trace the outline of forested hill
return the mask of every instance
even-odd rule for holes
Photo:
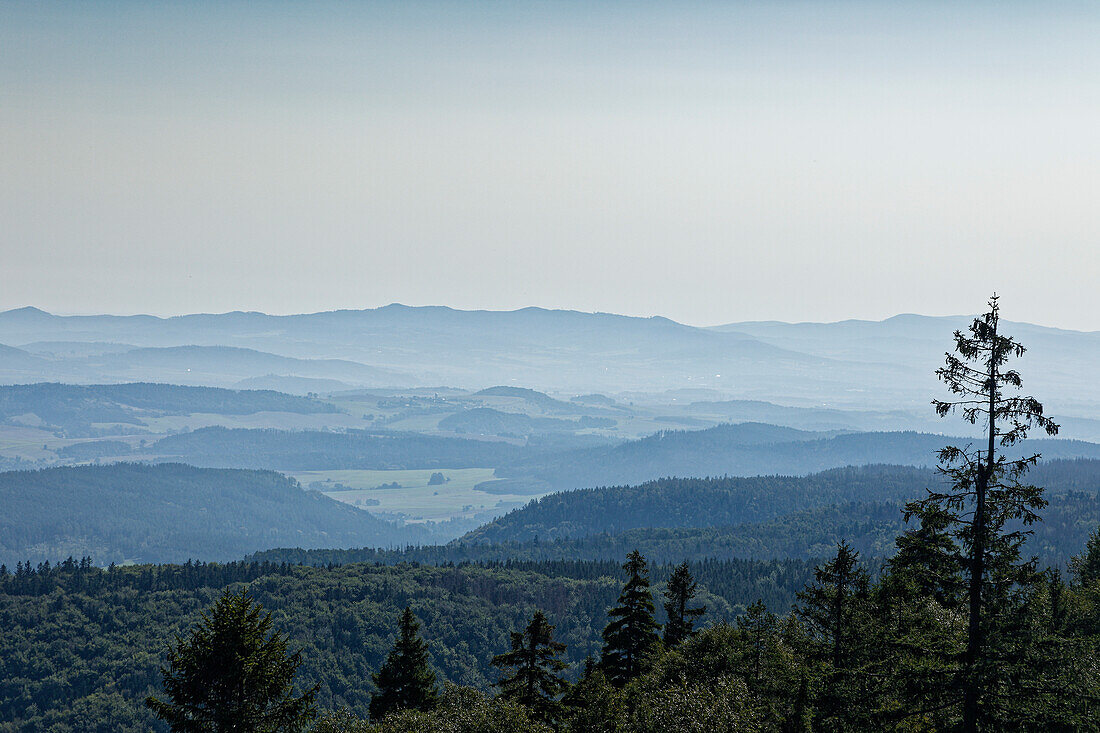
[[[399,527],[316,492],[302,490],[296,482],[272,471],[202,469],[178,464],[115,464],[0,473],[0,562],[12,567],[19,561],[57,560],[69,556],[91,556],[97,564],[128,561],[149,562],[238,559],[246,553],[277,546],[343,547],[354,546],[391,546],[424,541],[427,533],[415,527]]]
[[[790,558],[810,560],[831,556],[839,542],[846,541],[872,565],[896,552],[895,538],[907,528],[900,502],[853,502],[819,507],[765,521],[726,526],[657,528],[647,527],[577,537],[488,544],[459,541],[448,544],[397,549],[322,549],[282,548],[254,553],[247,560],[323,566],[364,562],[390,565],[406,562],[433,564],[480,562],[571,560],[580,561],[615,560],[635,549],[656,563],[673,563],[683,560],[701,561],[708,558],[775,559]],[[1031,526],[1033,534],[1024,546],[1025,555],[1037,557],[1041,566],[1062,569],[1087,541],[1089,532],[1100,524],[1100,492],[1067,491],[1050,495],[1050,504],[1041,512],[1043,520]]]
[[[717,527],[759,522],[819,507],[852,502],[902,502],[922,497],[927,488],[936,486],[942,479],[934,470],[903,466],[877,465],[834,469],[807,476],[762,476],[747,478],[662,479],[632,486],[617,486],[569,491],[542,497],[465,535],[456,542],[493,544],[583,537],[602,533],[617,534],[634,528]],[[1031,481],[1053,492],[1073,490],[1094,492],[1100,489],[1100,461],[1092,460],[1041,462],[1028,477]]]
[[[261,412],[280,412],[304,414],[333,413],[338,410],[332,405],[318,400],[264,390],[237,390],[152,383],[139,383],[88,385],[39,383],[0,386],[0,422],[19,416],[25,423],[29,419],[69,435],[84,435],[93,424],[115,423],[141,425],[142,418],[199,413],[214,413],[228,415],[246,415]]]
[[[901,466],[877,466],[836,469],[805,477],[777,476],[702,478],[667,478],[632,486],[618,486],[584,489],[552,494],[536,500],[464,536],[460,541],[493,543],[574,537],[646,527],[698,527],[731,525],[763,521],[816,506],[867,500],[899,502],[916,496],[936,478],[931,471]]]
[[[283,470],[376,469],[493,467],[518,460],[523,448],[505,442],[462,439],[398,432],[355,430],[339,433],[311,431],[285,431],[265,429],[231,429],[212,427],[167,437],[153,444],[150,451],[195,465],[244,468],[270,468]]]

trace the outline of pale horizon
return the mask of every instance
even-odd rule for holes
[[[895,313],[876,318],[866,317],[854,317],[818,321],[810,320],[746,319],[716,323],[692,323],[671,318],[659,313],[639,314],[584,310],[575,308],[528,305],[515,308],[463,308],[441,303],[429,303],[417,304],[392,302],[383,304],[358,307],[336,307],[313,311],[266,311],[253,308],[241,308],[224,311],[198,311],[175,313],[160,313],[145,311],[121,312],[70,312],[50,309],[33,304],[28,304],[0,309],[0,314],[25,309],[35,309],[53,316],[66,317],[87,317],[96,316],[119,317],[133,317],[148,316],[165,320],[173,318],[198,315],[225,315],[235,313],[257,314],[280,317],[340,312],[377,310],[392,306],[412,308],[440,308],[465,312],[485,312],[510,313],[528,309],[563,312],[571,312],[589,315],[608,315],[632,318],[664,318],[686,326],[705,329],[737,324],[762,323],[772,323],[790,325],[825,325],[848,322],[878,323],[897,318],[910,316],[924,318],[962,319],[977,317],[981,313],[922,313],[911,311]],[[1056,325],[1005,316],[1005,322],[1024,323],[1038,327],[1089,334],[1100,333],[1100,330],[1087,330],[1061,327]]]

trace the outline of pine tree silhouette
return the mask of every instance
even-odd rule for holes
[[[428,662],[427,646],[419,635],[419,625],[410,608],[406,607],[401,618],[398,635],[394,646],[381,669],[371,677],[380,691],[372,698],[369,709],[372,720],[380,720],[392,711],[411,709],[418,710],[427,710],[435,706],[437,700],[436,677]]]
[[[603,632],[604,645],[600,665],[611,683],[620,687],[641,673],[652,655],[660,646],[659,627],[654,618],[654,607],[646,561],[638,551],[634,550],[629,554],[623,567],[628,575],[628,579],[618,599],[617,605],[608,612],[610,620]]]

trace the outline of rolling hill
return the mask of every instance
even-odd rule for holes
[[[60,560],[68,556],[91,556],[95,562],[180,562],[187,559],[234,560],[247,553],[279,545],[338,547],[365,545],[388,546],[425,541],[427,532],[417,527],[399,527],[312,491],[305,491],[283,475],[268,471],[202,469],[177,464],[114,464],[0,473],[0,561],[13,568],[18,561]]]
[[[492,467],[515,459],[523,449],[510,443],[483,441],[395,432],[358,430],[336,433],[313,431],[297,431],[230,429],[211,427],[167,437],[150,446],[149,451],[166,458],[176,459],[195,465],[231,468],[270,468],[287,470],[380,469]]]
[[[94,423],[118,423],[142,425],[144,418],[197,413],[213,413],[231,415],[246,415],[261,412],[282,412],[300,414],[330,414],[338,411],[333,405],[317,400],[270,391],[251,390],[247,391],[165,384],[139,383],[101,385],[79,385],[47,383],[0,386],[0,422],[22,417],[24,423],[31,419],[47,429],[56,429],[75,434],[86,433]]]
[[[918,498],[944,479],[932,470],[908,466],[872,465],[840,468],[800,477],[781,475],[768,476],[677,479],[663,479],[630,486],[615,486],[568,491],[544,496],[463,536],[457,543],[495,544],[582,538],[602,534],[617,535],[634,529],[728,527],[771,521],[784,516],[835,505],[872,502],[897,504]],[[1083,492],[1094,494],[1100,490],[1100,460],[1043,461],[1029,475],[1028,481],[1047,488],[1048,493]],[[1087,523],[1078,529],[1091,531],[1096,525]]]
[[[939,449],[948,444],[966,445],[968,438],[909,432],[881,432],[830,434],[752,423],[719,426],[704,430],[666,431],[639,440],[555,454],[528,457],[517,463],[498,468],[499,476],[533,478],[559,489],[642,482],[663,477],[744,476],[775,474],[805,474],[838,467],[883,463],[917,466],[935,466]],[[1100,458],[1100,445],[1081,441],[1034,439],[1017,447],[1014,454],[1040,453],[1046,458]]]

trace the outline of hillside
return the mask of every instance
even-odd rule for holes
[[[838,542],[847,541],[871,566],[896,552],[895,540],[906,528],[902,504],[891,502],[849,502],[795,512],[771,520],[728,526],[654,528],[648,527],[571,538],[506,541],[499,544],[472,543],[463,539],[448,544],[399,549],[324,549],[280,548],[253,553],[246,560],[321,566],[362,562],[390,565],[408,562],[433,564],[479,562],[574,560],[616,560],[636,549],[654,563],[674,563],[682,560],[701,561],[710,558],[774,559],[791,558],[813,560],[834,554]],[[1042,511],[1042,521],[1030,527],[1034,533],[1025,546],[1025,553],[1038,557],[1040,565],[1063,569],[1072,556],[1079,554],[1091,531],[1100,525],[1100,490],[1071,491],[1049,495],[1050,505]]]
[[[901,314],[881,321],[848,320],[831,323],[742,322],[715,327],[716,331],[746,334],[777,347],[814,355],[823,358],[863,362],[872,361],[913,364],[929,376],[940,363],[945,346],[945,337],[957,329],[965,329],[972,318],[968,316],[931,317],[915,314]],[[1027,388],[1048,396],[1050,403],[1059,405],[1069,397],[1060,390],[1073,384],[1084,390],[1094,407],[1096,397],[1089,385],[1092,367],[1100,357],[1100,332],[1086,332],[1043,327],[1032,324],[1005,320],[1004,327],[1028,346],[1028,351],[1020,361],[1020,370],[1028,376]],[[1080,399],[1076,407],[1087,409],[1086,399]]]
[[[515,460],[523,449],[513,444],[394,432],[355,430],[342,433],[306,431],[253,430],[212,427],[167,437],[153,444],[149,449],[160,456],[173,457],[195,465],[244,468],[271,468],[285,470],[315,470],[356,468],[371,469],[492,467]]]
[[[199,385],[231,387],[245,380],[272,374],[289,374],[308,379],[329,380],[338,384],[375,385],[411,384],[409,378],[395,370],[383,369],[344,359],[309,359],[293,358],[252,349],[219,345],[183,345],[170,347],[146,347],[123,352],[113,352],[87,357],[82,365],[92,374],[103,374],[124,380],[137,379]]]
[[[702,478],[666,478],[637,485],[582,489],[546,495],[462,537],[460,542],[502,543],[579,537],[603,533],[613,534],[640,527],[698,527],[732,525],[766,520],[818,506],[857,501],[903,501],[917,494],[928,482],[931,473],[916,468],[897,466],[875,466],[871,467],[836,469],[805,477],[777,476]]]
[[[903,466],[874,465],[834,469],[803,477],[774,475],[746,478],[662,479],[638,485],[583,489],[547,495],[473,531],[456,542],[495,544],[578,538],[601,534],[618,534],[634,529],[723,527],[762,522],[831,505],[872,502],[900,503],[922,497],[926,489],[943,480],[932,470]],[[1052,494],[1069,491],[1095,492],[1100,490],[1100,460],[1042,462],[1028,478]],[[807,546],[814,544],[807,538],[798,541]]]
[[[198,413],[212,413],[228,415],[248,415],[260,412],[279,412],[299,414],[330,414],[338,412],[333,405],[318,400],[263,390],[235,390],[167,384],[141,383],[98,385],[81,385],[49,383],[0,386],[0,423],[15,418],[70,435],[87,434],[94,423],[102,424],[117,423],[142,426],[147,418]]]
[[[438,426],[440,430],[458,433],[464,433],[507,436],[525,436],[533,434],[553,432],[571,432],[591,428],[613,428],[617,422],[613,418],[584,416],[577,419],[566,419],[547,417],[532,417],[527,415],[501,411],[490,408],[475,408],[450,415],[440,420]]]
[[[883,463],[918,466],[935,466],[938,451],[946,444],[966,445],[967,438],[909,432],[878,432],[831,435],[750,423],[690,431],[665,431],[640,440],[558,454],[531,457],[497,470],[501,476],[535,478],[559,489],[642,482],[663,477],[744,476],[779,474],[799,475],[840,467]],[[1013,450],[1018,454],[1041,453],[1046,459],[1079,458],[1100,458],[1100,444],[1079,441],[1032,439]]]
[[[561,440],[545,435],[525,439],[523,431],[514,434],[512,443],[384,430],[349,430],[345,432],[293,431],[206,428],[163,438],[147,447],[147,454],[204,466],[290,470],[463,468],[476,467],[495,468],[498,477],[536,482],[550,490],[639,483],[664,477],[745,476],[780,474],[801,475],[834,468],[882,463],[917,466],[935,466],[937,451],[948,443],[966,444],[966,438],[908,432],[835,434],[804,431],[762,424],[721,425],[707,430],[664,431],[642,439],[611,444],[584,435]],[[1039,452],[1047,459],[1100,458],[1100,444],[1062,440],[1029,440],[1017,449],[1021,453]],[[471,438],[477,436],[476,426],[507,425],[519,431],[543,421],[568,422],[557,418],[530,418],[483,409],[468,412]],[[577,425],[602,418],[577,418]],[[463,422],[445,423],[459,429]]]
[[[114,464],[0,473],[0,562],[12,567],[19,561],[57,560],[69,556],[90,555],[98,565],[113,562],[177,562],[192,558],[227,561],[261,549],[287,544],[317,547],[388,546],[423,541],[427,534],[415,527],[401,528],[315,492],[305,491],[286,477],[270,471],[216,470],[173,464]]]

